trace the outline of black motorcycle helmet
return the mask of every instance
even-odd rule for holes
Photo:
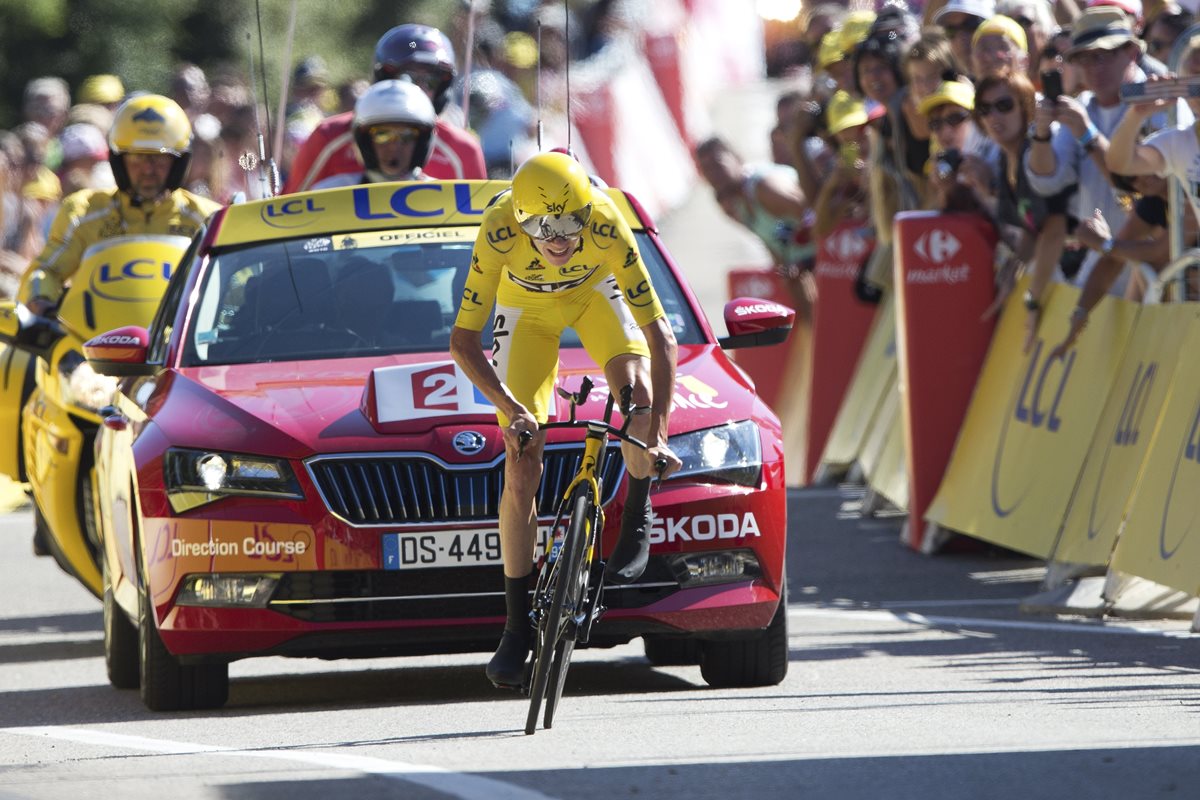
[[[433,68],[441,77],[440,83],[432,93],[432,101],[436,112],[440,114],[450,100],[451,88],[456,75],[456,62],[454,50],[448,38],[438,29],[420,24],[404,24],[388,30],[378,41],[375,49],[373,71],[375,82],[387,79],[396,79],[406,73],[406,69],[414,64]]]

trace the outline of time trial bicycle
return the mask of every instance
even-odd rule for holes
[[[616,400],[610,392],[602,420],[576,420],[576,408],[586,402],[594,384],[586,375],[575,394],[559,388],[557,392],[571,404],[569,421],[543,424],[540,429],[567,428],[587,428],[583,454],[576,474],[568,484],[559,505],[546,552],[542,558],[531,604],[530,620],[535,630],[531,674],[523,689],[531,699],[524,733],[530,735],[536,732],[538,715],[545,703],[543,726],[551,729],[576,644],[587,644],[592,627],[606,609],[603,604],[604,562],[599,560],[604,519],[602,504],[604,463],[608,454],[606,445],[611,437],[645,450],[647,445],[626,432],[634,417],[650,412],[649,406],[632,406],[632,385],[621,389],[620,410],[624,420],[619,428],[611,423]],[[534,438],[532,432],[521,433],[521,448]],[[667,461],[660,459],[654,464],[660,478]]]

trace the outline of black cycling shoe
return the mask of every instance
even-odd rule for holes
[[[651,504],[647,500],[643,505],[636,507],[627,506],[623,512],[621,530],[618,541],[606,565],[605,574],[606,582],[614,584],[629,584],[639,579],[645,571],[648,562],[650,530],[649,519],[651,511]]]
[[[529,639],[509,630],[504,630],[498,648],[486,667],[486,675],[496,688],[521,689],[525,680],[526,664],[531,648]]]

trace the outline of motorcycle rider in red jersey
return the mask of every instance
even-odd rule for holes
[[[376,45],[373,72],[375,82],[407,75],[411,81],[426,91],[439,115],[448,103],[456,72],[454,50],[447,37],[438,29],[418,24],[405,24],[393,28],[383,35]],[[283,193],[306,191],[325,178],[343,173],[362,173],[363,167],[352,129],[353,111],[325,118],[297,151],[284,186]],[[487,177],[485,163],[479,142],[473,135],[439,117],[424,172],[434,179],[483,179]]]

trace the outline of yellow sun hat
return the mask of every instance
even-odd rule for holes
[[[940,105],[951,104],[959,106],[969,111],[974,110],[974,88],[970,84],[960,81],[943,81],[934,92],[928,95],[919,102],[918,109],[919,114],[926,116]]]
[[[984,21],[976,30],[972,38],[972,47],[976,46],[982,37],[989,35],[998,35],[1006,37],[1016,44],[1023,51],[1028,51],[1028,41],[1025,31],[1016,20],[1004,15],[996,15]]]

